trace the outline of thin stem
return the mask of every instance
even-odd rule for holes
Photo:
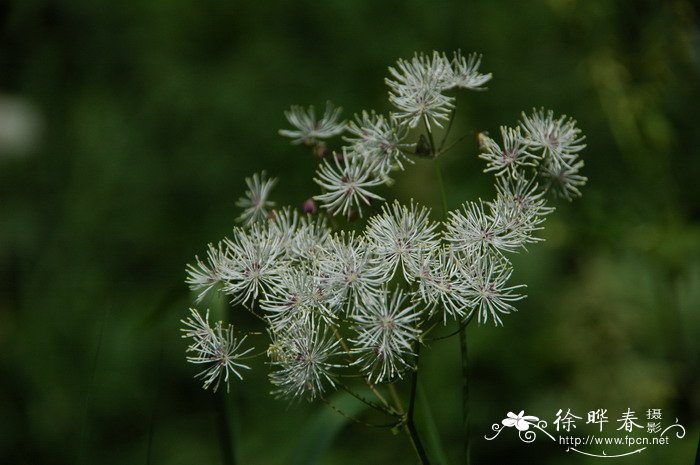
[[[459,333],[465,328],[468,326],[472,319],[474,314],[474,312],[472,312],[468,318],[463,322],[460,325],[457,330],[454,331],[446,335],[432,338],[427,338],[423,340],[430,341],[436,341],[446,339],[451,337]]]
[[[222,391],[215,396],[215,409],[217,412],[217,416],[218,430],[222,456],[222,463],[225,465],[236,465],[235,457],[233,437],[231,429],[229,410],[225,394]]]
[[[420,353],[420,344],[418,343],[416,351],[416,368],[413,372],[411,378],[411,389],[408,409],[406,416],[405,428],[414,449],[422,465],[429,465],[429,460],[425,449],[421,441],[414,423],[414,418],[415,408],[418,377],[418,366],[417,366]]]
[[[436,152],[436,148],[433,135],[431,130],[426,116],[424,116],[424,123],[425,127],[428,137],[430,145],[430,151],[432,156],[435,157]]]
[[[363,378],[369,388],[377,398],[386,408],[390,410],[392,409],[390,404],[381,394],[374,385],[368,378],[363,376]],[[338,331],[337,328],[331,325],[334,334],[336,338],[339,342],[345,353],[350,353],[350,349],[347,344]]]
[[[434,163],[436,174],[437,182],[441,196],[441,200],[443,212],[443,218],[447,218],[447,213],[448,211],[446,195],[442,176],[439,164],[436,159]]]
[[[464,134],[466,135],[461,136],[446,148],[443,150],[444,149],[439,150],[435,156],[436,157],[443,154],[448,152],[453,148],[460,142],[469,136],[469,134]]]
[[[376,424],[363,421],[346,413],[329,401],[325,397],[321,396],[320,399],[333,410],[337,413],[346,418],[358,424],[365,426],[377,428],[393,428],[400,424],[401,420],[396,421],[392,423],[382,424]]]
[[[453,110],[449,120],[448,126],[438,149],[438,153],[442,153],[442,149],[444,146],[450,133],[455,118],[456,110],[456,106]]]
[[[460,329],[459,333],[460,337],[459,340],[461,357],[462,391],[462,409],[463,431],[464,438],[463,447],[463,461],[466,465],[470,465],[470,452],[469,429],[469,397],[468,374],[468,362],[467,325],[463,325]]]
[[[395,384],[390,384],[389,387],[390,395],[391,395],[394,402],[397,410],[399,414],[403,414],[404,412],[403,405],[400,397],[394,385]]]
[[[396,417],[398,415],[392,409],[385,406],[372,401],[362,396],[351,389],[343,383],[336,381],[339,386],[348,393],[366,405],[384,413],[388,415]]]

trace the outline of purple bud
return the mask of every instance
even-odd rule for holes
[[[316,212],[317,210],[317,206],[313,198],[308,198],[304,203],[302,207],[303,212],[308,214],[312,214]]]

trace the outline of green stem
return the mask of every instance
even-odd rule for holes
[[[427,117],[424,117],[424,123],[425,127],[428,137],[430,145],[430,151],[432,156],[435,157],[436,153],[437,153],[433,135],[428,122]]]
[[[436,157],[443,154],[448,152],[453,148],[460,142],[469,136],[469,134],[465,134],[457,139],[446,148],[443,151],[442,147],[435,156]]]
[[[215,409],[217,414],[218,431],[222,457],[222,463],[225,465],[235,465],[235,452],[229,412],[229,408],[226,397],[223,391],[221,391],[214,396]]]
[[[418,344],[416,351],[416,368],[413,372],[411,378],[411,389],[408,410],[406,414],[406,420],[405,427],[414,449],[420,461],[421,465],[429,465],[429,460],[425,449],[420,439],[414,422],[414,418],[416,398],[418,378],[418,361],[420,353],[420,344]]]
[[[446,142],[451,130],[455,118],[456,110],[456,106],[455,108],[450,116],[450,117],[447,129],[442,139],[437,153],[442,153],[442,150]]]
[[[463,325],[460,329],[459,333],[460,337],[459,338],[461,358],[462,386],[462,409],[463,431],[464,438],[463,447],[463,461],[466,465],[470,465],[470,452],[469,429],[469,397],[468,374],[468,362],[467,325]]]
[[[447,204],[447,200],[444,185],[443,179],[438,161],[436,159],[434,163],[438,187],[440,192],[443,212],[443,218],[447,218],[448,209]]]

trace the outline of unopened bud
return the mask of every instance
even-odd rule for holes
[[[317,206],[313,198],[308,198],[303,204],[302,209],[304,213],[311,214],[316,213],[317,209]]]
[[[313,147],[312,151],[315,156],[319,158],[323,158],[327,155],[329,151],[325,143],[321,142],[317,142]]]

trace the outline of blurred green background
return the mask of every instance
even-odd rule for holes
[[[287,125],[282,112],[292,104],[321,106],[328,99],[345,108],[345,117],[366,108],[387,111],[386,66],[417,51],[462,49],[484,53],[483,69],[495,75],[486,93],[459,93],[455,135],[497,130],[500,124],[514,124],[522,110],[543,106],[575,117],[587,138],[584,198],[558,204],[543,233],[547,241],[516,257],[514,281],[528,284],[528,297],[502,327],[470,327],[473,463],[598,463],[543,441],[526,446],[508,431],[491,443],[482,438],[507,412],[524,410],[551,422],[560,407],[579,413],[607,407],[612,427],[622,411],[662,408],[666,424],[678,418],[688,435],[615,464],[692,464],[698,442],[700,321],[700,33],[697,10],[686,0],[539,0],[530,2],[456,1],[334,1],[256,2],[174,0],[109,2],[90,0],[5,0],[0,11],[0,462],[18,464],[164,464],[225,463],[222,437],[229,436],[239,464],[298,464],[415,463],[407,438],[352,423],[320,404],[291,404],[271,399],[263,363],[224,397],[202,390],[185,358],[178,323],[192,303],[184,281],[184,264],[232,229],[245,176],[264,169],[281,179],[273,195],[278,204],[299,205],[316,191],[311,179],[316,160],[275,133]],[[459,463],[459,364],[456,340],[449,339],[425,350],[423,385],[449,463]],[[449,206],[494,194],[471,137],[443,160]],[[398,176],[392,195],[440,207],[432,168],[420,162]],[[247,314],[230,315],[238,325],[257,328]],[[349,411],[358,407],[338,398]]]

